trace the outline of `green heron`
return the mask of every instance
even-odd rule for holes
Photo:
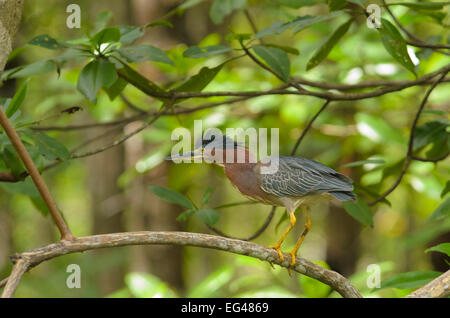
[[[305,237],[311,228],[311,221],[308,214],[309,206],[319,201],[335,198],[342,201],[354,200],[356,196],[353,192],[352,179],[316,161],[292,156],[281,156],[271,157],[267,160],[256,162],[252,154],[245,145],[235,142],[230,137],[222,135],[212,135],[208,137],[203,136],[200,141],[196,142],[196,150],[167,157],[168,160],[176,160],[202,158],[207,162],[214,163],[224,167],[225,174],[234,186],[243,194],[251,199],[269,205],[286,207],[290,223],[277,242],[270,247],[276,250],[282,263],[284,259],[280,247],[285,238],[294,226],[296,222],[295,211],[300,206],[306,218],[304,230],[290,254],[291,258],[291,265],[295,265],[295,257]],[[278,161],[278,169],[272,173],[262,173],[263,168],[273,159]],[[239,158],[239,151],[242,160],[227,160],[227,158]]]

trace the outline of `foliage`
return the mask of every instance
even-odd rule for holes
[[[9,57],[10,66],[0,75],[3,84],[17,82],[17,89],[6,98],[0,98],[0,103],[39,170],[55,178],[52,182],[65,189],[64,173],[73,175],[69,192],[80,198],[90,197],[85,187],[88,177],[75,182],[80,170],[86,172],[86,168],[72,159],[88,156],[90,152],[80,152],[89,130],[74,137],[61,131],[39,130],[50,121],[64,127],[74,125],[77,116],[60,110],[76,104],[83,105],[94,124],[124,128],[133,110],[122,100],[124,95],[142,111],[138,118],[151,127],[141,132],[141,139],[152,148],[118,179],[119,188],[129,190],[132,182],[164,162],[171,131],[179,126],[192,128],[194,119],[202,118],[207,127],[280,127],[280,153],[287,154],[320,105],[316,97],[329,93],[339,96],[381,91],[380,95],[370,98],[337,99],[319,116],[309,132],[298,154],[340,169],[354,179],[357,201],[344,203],[344,210],[361,224],[373,227],[364,229],[361,235],[365,256],[358,259],[362,268],[367,259],[392,260],[400,264],[395,270],[399,273],[383,281],[380,295],[399,295],[387,288],[418,288],[438,274],[433,270],[405,272],[404,255],[419,251],[414,267],[432,268],[423,258],[431,252],[448,253],[448,242],[426,249],[426,244],[449,230],[449,163],[445,158],[450,150],[450,138],[447,101],[450,97],[444,83],[440,83],[417,118],[417,125],[411,126],[425,91],[436,77],[404,90],[395,84],[417,80],[448,65],[448,48],[435,48],[448,45],[448,4],[439,2],[394,2],[387,5],[406,28],[416,31],[423,43],[409,36],[383,7],[380,29],[366,28],[365,1],[327,1],[328,7],[311,0],[284,0],[255,2],[242,0],[187,0],[160,19],[140,26],[109,23],[112,15],[106,12],[100,14],[94,25],[79,32],[77,38],[63,30],[45,30],[21,36],[24,45],[15,49]],[[254,223],[248,222],[246,208],[229,202],[240,197],[224,184],[208,183],[210,171],[184,165],[169,167],[168,187],[150,185],[150,190],[160,198],[184,208],[177,218],[187,230],[195,230],[198,222],[230,228],[228,222],[239,228],[233,232],[252,230]],[[264,273],[275,286],[260,283],[256,275],[241,275],[242,265],[218,267],[196,287],[185,292],[190,296],[271,295],[325,297],[330,294],[328,287],[301,275],[298,286],[290,288],[278,282],[279,272]],[[23,221],[30,200],[35,209],[47,216],[48,210],[27,174],[8,138],[2,130],[0,134],[0,172],[11,174],[18,182],[0,184],[5,204],[11,207],[16,219]],[[186,10],[197,10],[208,2],[209,19],[218,27],[219,33],[208,32],[200,43],[182,42],[164,50],[146,35],[157,29],[172,30],[178,27],[176,22]],[[129,273],[125,279],[126,288],[110,296],[169,297],[182,295],[154,276],[142,273]],[[69,220],[78,220],[83,233],[89,231],[76,213],[89,207],[61,194],[61,206]],[[139,67],[148,63],[164,76],[147,78]],[[399,175],[403,176],[394,192],[376,204],[371,204],[396,182]],[[218,210],[227,207],[237,209],[237,222]],[[256,97],[234,96],[233,92],[260,92]],[[254,30],[245,17],[257,11]],[[16,246],[22,249],[34,247],[31,239]],[[411,158],[407,159],[409,136],[413,137]],[[283,89],[283,94],[265,94],[272,89]],[[318,212],[319,223],[324,223],[324,215]],[[46,171],[55,166],[61,166],[54,172]],[[262,270],[260,263],[249,266]],[[406,161],[409,165],[403,174]]]

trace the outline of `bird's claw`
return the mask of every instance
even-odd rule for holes
[[[295,266],[296,262],[296,252],[292,251],[288,253],[291,255],[291,259],[290,266]]]
[[[276,249],[274,250],[278,253],[280,260],[281,263],[284,262],[284,257],[280,249],[280,246],[278,245],[272,245],[274,246],[269,246],[269,248]]]

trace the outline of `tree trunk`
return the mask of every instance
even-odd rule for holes
[[[15,35],[18,29],[19,23],[20,23],[23,5],[23,0],[0,0],[0,76],[3,71],[7,61],[9,55],[12,50]]]

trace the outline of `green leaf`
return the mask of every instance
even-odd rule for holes
[[[343,205],[348,214],[350,215],[362,224],[367,225],[373,226],[373,219],[371,211],[367,204],[359,197],[358,197],[356,202],[353,202],[349,201],[343,202]]]
[[[223,289],[226,284],[230,282],[233,277],[234,271],[235,271],[234,267],[229,264],[226,264],[216,270],[207,276],[204,280],[199,283],[194,285],[192,289],[188,291],[187,296],[189,298],[194,298],[217,297],[221,295],[220,293]]]
[[[2,75],[1,80],[4,81],[11,78],[20,78],[47,73],[53,71],[58,70],[58,63],[51,59],[46,59],[40,61],[23,66],[21,66],[5,71]]]
[[[85,66],[80,73],[77,84],[78,89],[83,95],[94,103],[96,102],[96,98],[97,94],[101,87],[109,87],[114,84],[118,77],[117,73],[113,64],[108,61],[104,59],[96,59]]]
[[[164,187],[155,185],[152,185],[148,188],[156,195],[162,199],[168,202],[180,205],[186,208],[190,209],[194,208],[191,202],[188,198],[183,195],[179,193]]]
[[[273,23],[271,26],[260,31],[255,35],[255,39],[258,39],[268,35],[273,35],[280,34],[284,32],[289,29],[293,29],[294,33],[296,33],[310,26],[320,22],[326,21],[342,14],[342,11],[336,11],[326,15],[316,16],[305,15],[297,17],[291,21],[287,22],[283,22],[281,21]]]
[[[151,95],[155,94],[157,95],[166,93],[166,91],[142,75],[125,63],[121,63],[121,64],[117,71],[121,76],[123,78],[129,83],[137,88],[146,94]],[[161,100],[167,100],[167,98],[154,97]]]
[[[43,133],[36,133],[35,136],[34,141],[40,152],[42,156],[44,156],[47,160],[51,161],[59,159],[60,160],[66,160],[70,159],[70,153],[64,145],[57,140]]]
[[[328,5],[330,13],[332,11],[336,11],[341,9],[345,7],[348,3],[346,0],[328,0]]]
[[[448,256],[450,256],[450,243],[441,243],[441,244],[434,246],[425,250],[426,253],[434,251],[434,252],[438,252],[446,254]]]
[[[186,221],[188,216],[193,215],[191,214],[195,214],[196,210],[192,209],[188,209],[190,210],[187,210],[179,214],[176,219],[178,221]]]
[[[12,99],[8,106],[6,110],[6,114],[8,118],[12,117],[16,112],[22,104],[24,100],[26,95],[27,87],[29,80],[28,78],[19,88]]]
[[[21,173],[25,170],[21,162],[21,161],[15,151],[10,144],[4,148],[2,154],[1,152],[1,157],[6,166],[10,169],[15,178],[19,178]]]
[[[49,215],[49,211],[47,206],[44,200],[39,196],[35,197],[30,197],[30,199],[33,204],[37,210],[41,212],[43,216],[45,216]]]
[[[357,113],[355,116],[358,131],[364,136],[375,142],[387,142],[391,143],[393,142],[401,144],[406,144],[406,140],[402,134],[399,130],[389,125],[387,121],[382,118],[378,116],[371,115],[366,113]]]
[[[382,281],[381,284],[380,289],[376,289],[378,290],[386,288],[392,288],[405,289],[421,287],[437,277],[443,273],[435,271],[415,271],[413,272],[409,272],[396,275]]]
[[[445,186],[440,195],[441,198],[445,198],[444,197],[450,190],[450,180],[448,181],[447,181]]]
[[[445,5],[449,5],[449,3],[447,2],[397,2],[393,3],[388,3],[387,6],[392,6],[399,5],[414,9],[427,10],[442,10]]]
[[[233,10],[237,9],[241,9],[245,7],[246,5],[246,0],[214,0],[211,6],[210,11],[210,17],[213,22],[213,23],[218,24],[222,23],[225,16],[231,14]]]
[[[269,66],[274,71],[285,81],[289,80],[290,72],[290,62],[288,57],[286,53],[282,50],[277,48],[264,46],[265,45],[257,45],[252,47],[255,53],[266,62]]]
[[[152,61],[164,63],[168,64],[173,65],[172,61],[167,55],[164,51],[156,47],[149,45],[138,45],[134,46],[130,46],[125,48],[118,49],[118,52],[129,62],[134,62],[138,63],[149,60]]]
[[[306,69],[309,70],[313,68],[322,62],[328,55],[333,48],[337,43],[345,34],[348,30],[354,19],[350,19],[350,20],[343,24],[334,32],[332,34],[327,40],[314,54],[308,62]]]
[[[192,46],[187,49],[183,52],[183,56],[185,57],[194,58],[204,58],[212,56],[226,53],[232,51],[232,48],[222,45],[216,45],[214,46],[208,46],[204,47]]]
[[[407,47],[405,41],[395,26],[391,24],[388,20],[382,18],[381,21],[382,26],[376,30],[378,30],[383,44],[388,53],[396,60],[407,69],[411,72],[416,75],[415,71],[415,67],[407,51]]]
[[[198,74],[195,75],[177,87],[176,86],[175,91],[180,92],[201,92],[215,77],[219,72],[223,66],[223,63],[213,68],[203,67]]]
[[[275,44],[265,43],[263,44],[268,47],[272,47],[280,49],[288,53],[295,55],[299,55],[300,54],[299,50],[293,47],[279,45]]]
[[[442,220],[443,219],[450,216],[450,197],[447,197],[436,209],[428,219],[430,221]]]
[[[213,190],[211,187],[208,187],[205,191],[203,195],[202,203],[201,205],[202,207],[207,204],[209,203],[211,194]]]
[[[26,195],[30,197],[39,197],[40,195],[33,182],[31,179],[31,177],[27,177],[24,181],[21,181],[13,183],[0,183],[0,188],[1,188],[5,191],[11,194],[21,194]]]
[[[235,33],[231,31],[231,33],[227,35],[225,39],[229,42],[233,42],[235,40],[241,43],[246,40],[248,40],[252,38],[252,34],[248,33]]]
[[[110,100],[112,101],[118,96],[119,96],[128,83],[128,82],[121,78],[118,78],[114,83],[114,84],[109,87],[105,87],[103,88],[104,90],[107,94]]]
[[[51,38],[48,34],[44,34],[36,37],[29,41],[29,44],[39,46],[45,48],[54,50],[62,48],[62,47],[58,41],[53,38]]]
[[[444,138],[446,142],[450,135],[446,130],[449,126],[447,122],[439,121],[432,121],[424,124],[416,128],[415,132],[414,137],[413,149],[416,150],[421,148],[431,143],[435,143]]]
[[[202,221],[211,226],[212,226],[218,222],[220,217],[219,213],[216,210],[212,209],[201,209],[197,211],[196,212],[196,216],[198,216]]]
[[[187,9],[196,5],[206,0],[187,0],[182,3],[182,4],[177,7],[177,9],[181,9],[182,10]]]
[[[359,6],[363,8],[365,8],[364,5],[366,0],[348,0],[348,2],[350,2]]]
[[[360,166],[367,164],[371,164],[382,165],[386,163],[384,160],[380,159],[369,159],[367,160],[357,161],[346,164],[341,166],[340,168],[346,168]]]
[[[357,190],[367,195],[373,199],[376,199],[380,197],[381,195],[371,188],[362,186],[361,185],[357,185]],[[385,198],[381,200],[380,203],[384,203],[391,207],[391,203]]]
[[[120,40],[121,38],[121,33],[118,27],[109,27],[100,31],[93,36],[90,41],[97,49],[101,44],[105,43],[116,42]]]
[[[281,5],[297,9],[304,6],[312,6],[318,4],[318,0],[277,0],[275,1]]]
[[[160,20],[158,21],[152,22],[145,25],[144,28],[147,28],[160,26],[164,26],[168,27],[173,28],[173,24],[170,22],[166,20]]]
[[[137,39],[144,35],[144,33],[142,29],[142,27],[136,26],[120,25],[122,26],[119,26],[120,33],[120,37],[119,41],[123,44],[129,44],[133,42]]]

